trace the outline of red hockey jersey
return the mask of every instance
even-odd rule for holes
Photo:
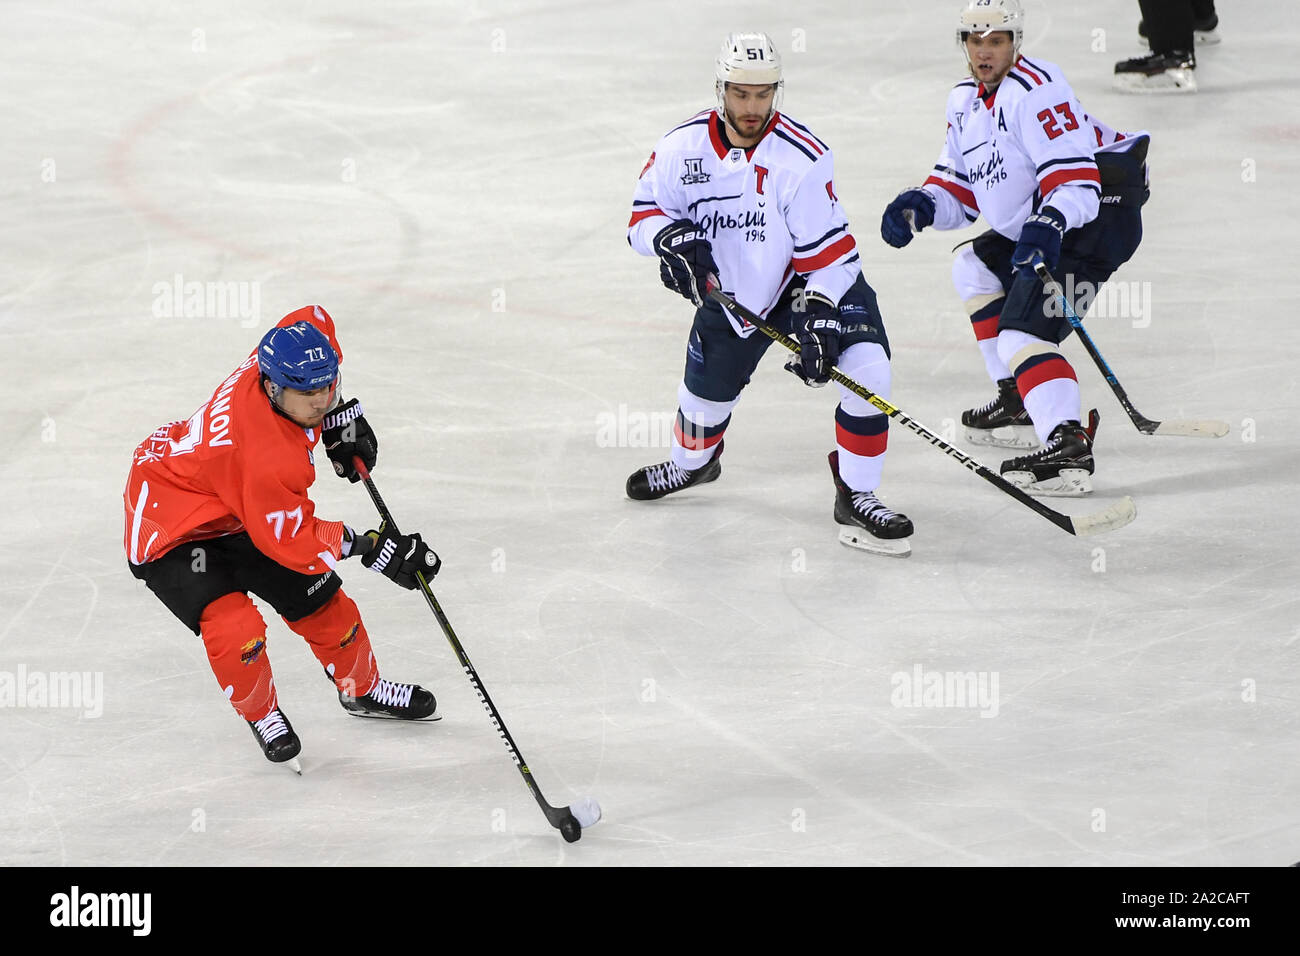
[[[275,411],[260,384],[256,349],[188,420],[163,424],[136,448],[124,495],[126,553],[131,564],[142,564],[186,543],[247,531],[256,548],[279,564],[308,575],[333,567],[339,556],[343,533],[343,522],[318,520],[307,493],[315,478],[313,449],[319,438],[319,429],[304,429]],[[342,356],[331,317],[319,306],[306,306],[285,316],[277,326],[287,326],[306,319],[325,333],[341,362]]]

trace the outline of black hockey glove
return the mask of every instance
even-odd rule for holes
[[[377,458],[377,437],[364,417],[363,409],[355,398],[339,406],[325,415],[322,424],[322,442],[337,474],[353,483],[361,479],[353,463],[353,457],[360,457],[368,470],[374,468]]]
[[[830,370],[838,360],[840,352],[839,341],[842,329],[837,306],[819,292],[802,295],[803,310],[799,310],[800,299],[795,300],[794,321],[795,333],[802,351],[797,355],[792,355],[785,367],[811,387],[821,387],[829,381]]]
[[[1026,220],[1017,244],[1012,255],[1011,262],[1018,276],[1035,277],[1033,266],[1036,259],[1041,259],[1049,271],[1055,271],[1060,258],[1062,242],[1066,224],[1064,216],[1052,206],[1045,206]]]
[[[396,535],[389,531],[381,524],[380,530],[367,531],[364,537],[371,539],[373,545],[361,556],[361,563],[369,569],[381,573],[405,589],[415,590],[419,585],[415,574],[422,573],[426,581],[431,580],[439,571],[441,562],[437,554],[424,544],[419,534]]]
[[[882,238],[890,245],[897,248],[905,247],[911,241],[914,225],[916,233],[933,224],[936,205],[934,198],[924,189],[914,188],[900,193],[886,208],[882,216],[881,229]]]
[[[661,279],[666,287],[684,296],[698,307],[703,305],[707,291],[707,283],[710,275],[717,275],[718,270],[711,251],[711,244],[701,229],[689,219],[680,219],[663,228],[655,236],[653,246],[660,259]]]

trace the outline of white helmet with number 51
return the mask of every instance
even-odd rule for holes
[[[1007,31],[1012,33],[1013,59],[1018,56],[1023,35],[1024,14],[1019,0],[969,0],[961,12],[956,33],[958,44],[965,50],[966,35],[972,32],[984,37],[993,32]]]
[[[779,108],[783,90],[782,68],[780,56],[766,33],[730,33],[723,43],[715,64],[717,112],[721,120],[726,124],[725,87],[727,83],[746,85],[776,85],[768,118]]]

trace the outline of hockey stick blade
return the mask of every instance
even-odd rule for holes
[[[1135,503],[1131,497],[1125,496],[1122,500],[1094,513],[1072,518],[1073,531],[1077,536],[1084,537],[1118,529],[1130,523],[1136,518],[1137,512]]]
[[[1130,499],[1091,515],[1075,518],[1056,511],[948,443],[886,400],[866,388],[833,366],[829,377],[913,432],[981,478],[1070,534],[1092,534],[1120,527],[1132,521],[1136,514],[1136,509]],[[714,277],[709,278],[707,296],[730,314],[755,327],[774,341],[797,355],[800,351],[799,344],[723,292]]]
[[[1220,438],[1228,434],[1230,426],[1227,422],[1212,420],[1173,419],[1159,421],[1151,434],[1185,437]]]
[[[1187,437],[1219,438],[1228,433],[1230,427],[1226,422],[1210,420],[1176,420],[1160,421],[1148,419],[1137,410],[1082,323],[1059,284],[1039,258],[1034,263],[1034,269],[1049,294],[1054,297],[1094,363],[1107,382],[1118,401],[1137,429],[1141,434]]]

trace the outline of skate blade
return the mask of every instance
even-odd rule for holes
[[[300,776],[302,775],[302,769],[300,761],[296,756],[288,760],[283,762],[284,766],[293,771]]]
[[[1218,438],[1227,435],[1230,430],[1228,422],[1213,420],[1179,420],[1162,420],[1156,427],[1152,433],[1158,435],[1168,435],[1188,437],[1197,437]]]
[[[394,715],[361,711],[355,711],[345,708],[346,712],[353,716],[367,718],[372,718],[390,720],[396,720],[410,723],[417,722],[427,722],[436,721],[442,719],[442,714],[436,710],[434,713],[426,717],[418,718],[407,718]]]
[[[1197,86],[1195,78],[1191,70],[1173,69],[1151,77],[1141,73],[1126,73],[1114,74],[1113,88],[1122,92],[1149,94],[1184,93],[1196,92]]]
[[[971,444],[1021,450],[1033,450],[1038,448],[1040,444],[1033,426],[1002,426],[992,429],[978,429],[967,426],[965,433],[966,440]]]
[[[1079,497],[1092,493],[1091,474],[1083,469],[1062,469],[1056,477],[1035,482],[1032,472],[1024,471],[1011,471],[1004,473],[1002,477],[1028,494],[1043,497]]]
[[[888,556],[901,557],[908,557],[911,553],[909,538],[889,539],[878,539],[868,532],[855,526],[842,526],[839,535],[839,542],[849,547]]]

